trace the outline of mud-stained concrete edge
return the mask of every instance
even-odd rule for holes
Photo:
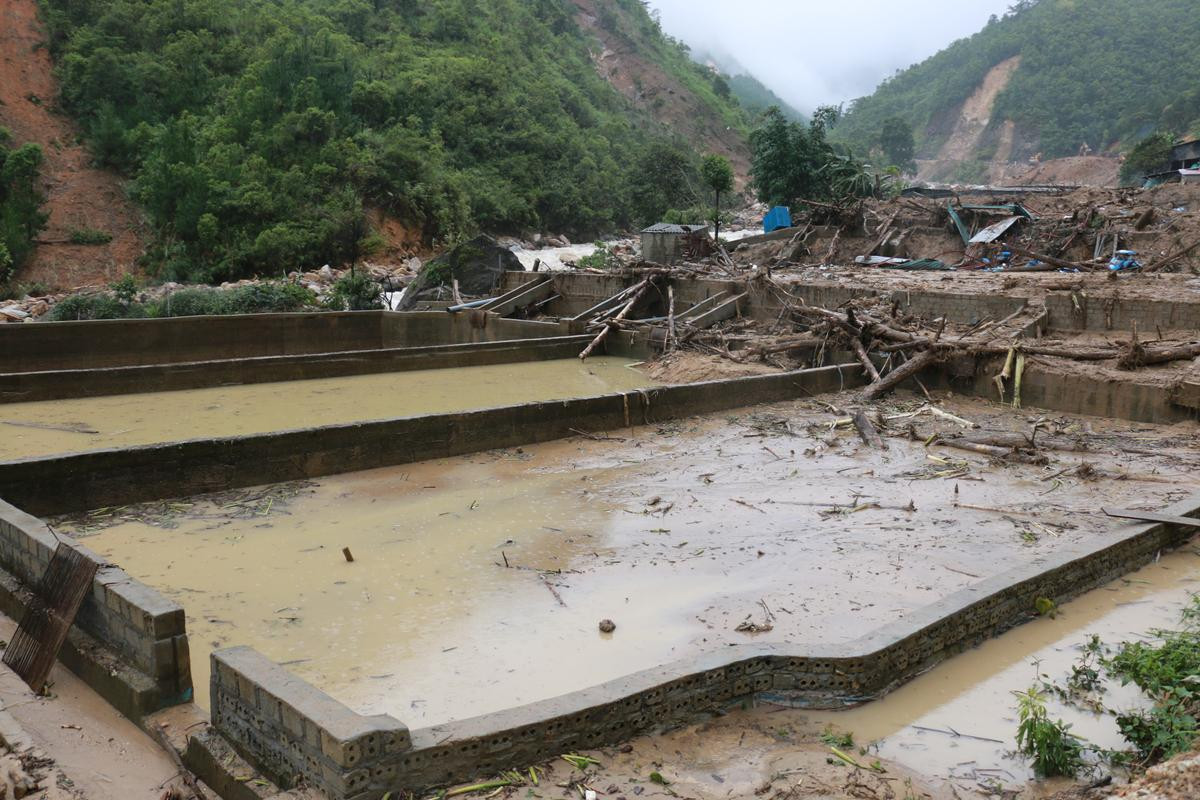
[[[873,700],[957,653],[1032,618],[1039,597],[1061,603],[1152,561],[1161,551],[1184,543],[1191,533],[1163,524],[1131,524],[1128,530],[1090,546],[1078,546],[984,580],[843,645],[743,644],[718,648],[562,696],[474,718],[412,731],[390,716],[362,717],[249,648],[224,649],[212,653],[213,726],[249,761],[281,781],[299,775],[334,798],[379,798],[389,791],[418,790],[540,762],[562,753],[614,744],[644,734],[690,723],[759,697],[803,707],[834,708]],[[1200,516],[1199,493],[1164,510],[1170,515]]]
[[[121,712],[135,721],[161,708],[190,701],[193,694],[190,667],[190,656],[183,608],[154,589],[148,587],[69,537],[51,530],[44,522],[0,500],[0,611],[19,621],[28,605],[29,586],[37,585],[58,546],[71,547],[99,565],[91,590],[85,598],[59,658]]]
[[[474,343],[340,351],[325,353],[223,359],[181,363],[0,373],[0,404],[184,390],[221,386],[322,379],[384,373],[457,368],[572,358],[594,337],[581,335],[538,339],[511,339]]]
[[[51,515],[383,467],[555,440],[586,432],[602,432],[724,410],[851,389],[864,385],[864,370],[860,364],[844,364],[808,370],[652,388],[576,399],[528,403],[480,410],[368,421],[224,438],[203,439],[0,462],[0,496],[31,514]]]

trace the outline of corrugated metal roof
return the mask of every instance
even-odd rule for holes
[[[654,233],[663,234],[684,235],[700,231],[707,231],[708,225],[701,225],[658,223],[643,230],[642,233]]]

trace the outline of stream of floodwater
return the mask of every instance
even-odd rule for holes
[[[559,271],[572,269],[579,259],[593,254],[597,248],[597,242],[584,242],[562,247],[527,249],[518,245],[511,249],[526,270],[532,270],[535,264],[540,261],[542,270]],[[728,231],[722,230],[721,239],[727,242],[734,242],[744,238],[762,233],[760,228],[746,228],[741,230]],[[608,239],[599,243],[607,247],[625,244],[636,244],[634,239]]]
[[[852,733],[858,746],[873,743],[870,751],[925,775],[935,776],[968,789],[998,783],[1011,787],[1033,778],[1029,764],[1014,753],[1017,725],[1015,692],[1024,691],[1046,679],[1064,683],[1092,633],[1108,644],[1149,639],[1151,630],[1176,628],[1181,612],[1200,589],[1200,552],[1192,545],[1062,606],[1055,618],[1040,618],[1012,630],[946,662],[876,702],[839,712],[788,712],[798,729],[813,735],[827,728]],[[1071,722],[1074,732],[1096,748],[1126,748],[1112,716],[1082,710],[1049,694],[1050,715]],[[1106,679],[1103,704],[1121,711],[1146,707],[1147,699],[1135,688]]]

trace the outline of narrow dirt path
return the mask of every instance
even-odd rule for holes
[[[68,288],[110,281],[134,269],[135,261],[144,250],[145,224],[124,190],[123,182],[113,173],[93,167],[89,153],[79,142],[78,132],[64,115],[55,110],[58,88],[34,0],[4,0],[0,5],[0,124],[11,131],[17,143],[32,141],[41,145],[45,154],[43,177],[50,218],[47,228],[41,232],[35,254],[18,275],[18,283],[39,282],[51,288]],[[102,231],[112,236],[112,241],[102,245],[78,245],[69,243],[71,231],[86,228]]]
[[[176,777],[176,770],[166,753],[139,728],[109,705],[81,680],[57,662],[51,672],[50,697],[36,697],[18,676],[5,666],[0,666],[0,703],[17,721],[31,740],[51,757],[81,795],[91,800],[158,800],[164,788]],[[0,637],[9,642],[17,623],[0,614]]]

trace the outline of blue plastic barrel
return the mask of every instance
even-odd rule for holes
[[[763,220],[763,227],[764,233],[769,233],[773,231],[792,227],[792,222],[789,208],[784,206],[775,206],[765,216]]]

